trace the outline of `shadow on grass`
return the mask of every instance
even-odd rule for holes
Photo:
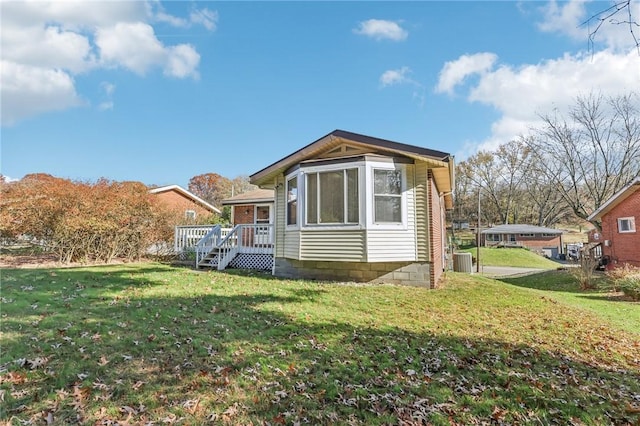
[[[625,408],[636,403],[633,395],[640,394],[640,373],[578,361],[562,353],[489,339],[472,339],[445,333],[409,331],[395,327],[362,326],[321,316],[318,306],[328,307],[327,290],[315,285],[302,286],[294,280],[268,284],[252,281],[274,279],[242,273],[198,274],[184,269],[167,279],[168,267],[154,266],[132,269],[124,267],[85,270],[3,271],[3,345],[2,364],[10,371],[25,374],[25,381],[0,385],[7,392],[0,419],[26,420],[54,407],[56,421],[77,422],[78,417],[89,423],[116,419],[125,407],[146,406],[130,419],[133,423],[179,416],[189,423],[202,423],[213,418],[232,424],[253,422],[281,424],[305,421],[316,424],[386,424],[399,423],[468,424],[481,420],[508,423],[568,423],[572,422],[632,424],[639,419]],[[12,362],[18,358],[48,357],[48,365],[30,371]],[[87,389],[83,405],[70,397],[60,399],[59,388],[71,392],[79,385]],[[197,400],[201,411],[191,409],[188,402]]]
[[[518,277],[511,277],[499,278],[500,281],[520,287],[549,291],[558,291],[562,292],[601,295],[608,292],[600,289],[590,290],[584,290],[580,289],[579,283],[573,275],[567,270],[552,270]],[[604,276],[598,276],[594,279],[596,283],[605,279]]]
[[[635,300],[629,296],[626,295],[620,292],[608,292],[604,294],[588,294],[577,296],[581,298],[592,300],[598,300],[610,302],[615,302],[636,303],[640,304],[640,301]]]

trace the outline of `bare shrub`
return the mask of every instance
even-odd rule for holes
[[[640,268],[627,264],[621,266],[607,272],[606,274],[612,284],[614,291],[622,291],[625,295],[630,297],[634,300],[640,300]]]
[[[569,268],[569,271],[574,278],[579,282],[580,288],[582,290],[586,290],[595,288],[595,284],[594,280],[596,273],[596,269],[598,265],[598,260],[591,256],[584,256],[580,258],[580,263],[577,267]]]

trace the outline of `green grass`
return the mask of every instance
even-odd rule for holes
[[[481,247],[480,252],[480,260],[482,265],[487,266],[502,266],[528,268],[555,269],[562,265],[525,249],[519,248],[489,248]],[[477,248],[469,248],[460,251],[471,253],[477,259]]]
[[[547,297],[567,305],[590,311],[610,321],[618,327],[631,332],[640,333],[640,302],[632,303],[631,299],[619,292],[611,293],[609,281],[604,274],[598,273],[594,278],[594,283],[597,288],[590,290],[580,290],[579,285],[569,272],[565,271],[549,271],[524,277],[505,278],[501,281],[517,286],[529,288],[538,290]]]
[[[640,420],[637,412],[640,389],[640,334],[630,332],[599,311],[568,305],[549,296],[552,292],[522,288],[481,277],[450,273],[442,290],[389,286],[351,285],[284,280],[245,273],[198,272],[154,263],[92,268],[2,271],[0,382],[0,422],[46,424],[178,423],[183,424],[371,424],[426,423],[436,425],[465,424],[634,424]],[[631,310],[630,329],[640,330],[639,305],[619,301]]]

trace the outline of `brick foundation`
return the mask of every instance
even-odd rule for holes
[[[396,284],[429,288],[435,287],[431,282],[431,265],[427,263],[407,262],[380,262],[374,263],[352,262],[304,261],[282,258],[275,258],[274,275],[283,278],[294,278],[336,281],[346,281]]]

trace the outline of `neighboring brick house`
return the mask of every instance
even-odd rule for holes
[[[640,267],[640,233],[637,229],[640,224],[640,176],[635,179],[613,196],[592,214],[588,218],[589,222],[601,222],[601,232],[596,231],[589,234],[590,246],[599,246],[608,269],[625,263]]]
[[[222,206],[231,206],[231,221],[234,226],[240,224],[268,224],[273,223],[274,191],[270,189],[258,189],[250,191],[222,200]]]
[[[274,275],[284,277],[392,283],[435,288],[442,276],[445,262],[445,210],[453,207],[454,158],[448,153],[339,130],[335,130],[252,175],[250,182],[263,188],[275,190],[274,233]]]
[[[177,185],[171,185],[151,189],[149,192],[156,195],[159,200],[175,212],[179,224],[192,224],[199,223],[203,220],[207,219],[213,214],[221,214],[220,210],[194,194]]]
[[[509,224],[494,227],[481,231],[481,245],[488,247],[522,247],[546,256],[550,258],[557,258],[563,251],[562,230],[530,225]]]

